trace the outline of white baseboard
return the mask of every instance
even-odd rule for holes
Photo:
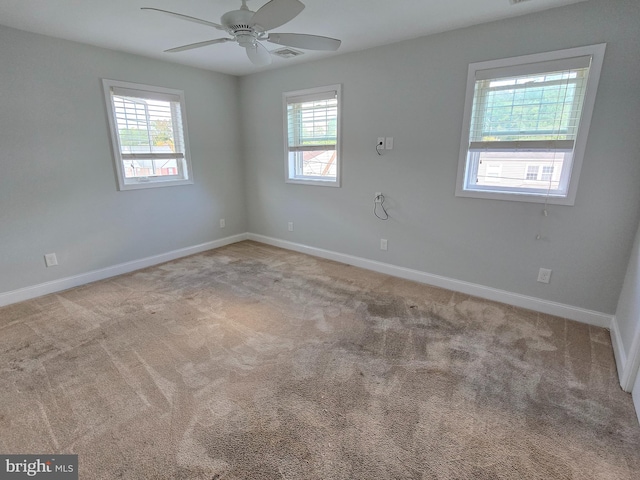
[[[611,329],[610,333],[614,354],[618,375],[621,386],[625,392],[624,384],[625,372],[627,365],[627,357],[616,317],[614,316],[611,323]]]
[[[226,245],[242,241],[247,239],[335,261],[390,275],[451,290],[548,314],[570,319],[587,324],[605,328],[612,328],[613,316],[611,315],[488,287],[363,258],[251,233],[245,233],[209,242],[85,273],[11,291],[0,293],[0,307],[119,275]],[[618,357],[622,353],[622,366],[626,363],[621,341],[614,339],[612,330],[612,339],[616,353],[616,361],[620,361]]]
[[[184,248],[153,256],[100,269],[69,277],[59,279],[7,292],[0,293],[0,307],[14,303],[65,290],[78,286],[130,272],[198,253],[248,239],[248,234],[244,233],[193,246]]]
[[[603,313],[523,295],[428,273],[371,260],[282,240],[257,234],[249,233],[247,239],[294,251],[336,261],[370,270],[459,292],[511,305],[573,320],[583,323],[609,329],[612,323],[613,315]]]
[[[640,424],[640,382],[637,377],[636,380],[635,385],[632,392],[632,397],[637,417]]]
[[[626,351],[624,345],[616,316],[612,320],[611,334],[611,338],[621,387],[624,391],[629,392],[635,391],[635,384],[640,366],[640,331],[636,332],[635,336],[628,351]],[[639,397],[636,401],[640,401]],[[640,409],[638,413],[640,416]]]

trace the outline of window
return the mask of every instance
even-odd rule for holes
[[[476,63],[469,65],[466,103],[456,190],[458,196],[553,203],[573,205],[605,48],[604,44],[507,59]],[[499,180],[494,174],[499,170]]]
[[[189,184],[193,183],[187,139],[183,91],[104,79],[103,83],[107,105],[114,157],[120,190]]]
[[[286,182],[316,185],[340,186],[339,136],[340,102],[341,85],[331,86],[283,93],[285,116],[285,156]]]
[[[538,178],[539,166],[534,166],[531,165],[527,166],[526,176],[526,180],[537,180]]]
[[[551,181],[553,176],[554,166],[552,165],[550,166],[542,166],[542,169],[541,180],[547,182]]]

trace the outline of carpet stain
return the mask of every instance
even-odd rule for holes
[[[630,396],[619,389],[608,331],[252,242],[242,242],[122,276],[0,309],[0,447],[4,453],[78,453],[81,478],[245,480],[342,479],[636,479],[640,471],[640,432]]]

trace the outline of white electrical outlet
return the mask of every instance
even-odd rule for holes
[[[385,144],[385,150],[392,150],[393,148],[393,137],[386,137]]]
[[[220,224],[220,228],[225,228],[226,224],[224,217],[223,219],[220,219],[219,224]]]
[[[57,266],[58,264],[57,258],[55,253],[48,253],[50,254],[45,254],[45,262],[47,267]]]
[[[380,242],[380,249],[386,251],[388,247],[388,243],[387,239],[381,239]]]
[[[288,222],[288,231],[292,232],[293,230],[294,232],[294,226],[293,222]]]
[[[539,282],[547,284],[550,282],[550,278],[551,276],[552,270],[544,268],[540,268],[539,273],[537,280]]]

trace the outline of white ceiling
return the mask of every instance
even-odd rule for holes
[[[507,0],[302,0],[306,7],[297,17],[273,32],[304,33],[339,38],[343,43],[337,52],[308,52],[294,59],[273,58],[273,63],[267,67],[256,67],[250,63],[241,47],[234,43],[219,44],[180,53],[163,53],[167,48],[223,37],[225,33],[203,25],[185,21],[154,12],[142,12],[139,7],[152,7],[181,13],[218,23],[221,15],[240,6],[239,0],[0,0],[0,24],[19,29],[220,72],[236,75],[243,75],[259,71],[391,43],[439,32],[575,3],[586,0],[529,0],[513,5]],[[248,0],[248,7],[255,12],[268,0]],[[276,50],[279,46],[267,43],[268,50]]]

